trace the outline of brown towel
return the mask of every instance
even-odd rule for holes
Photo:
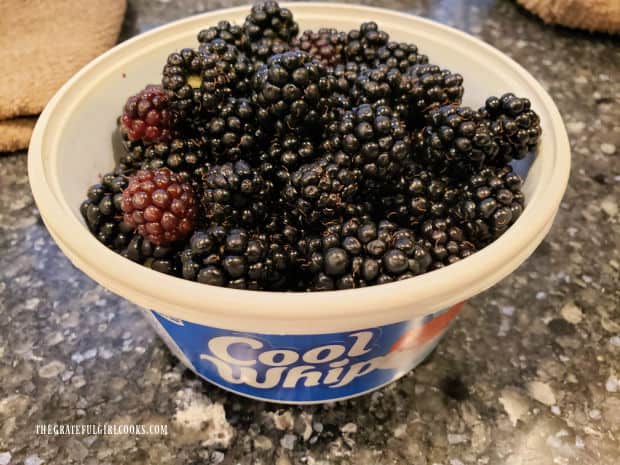
[[[60,86],[84,65],[116,43],[126,7],[126,0],[0,0],[0,69],[4,70],[0,89],[0,151],[13,151],[27,148],[35,118]]]
[[[545,23],[554,24],[591,31],[606,32],[611,34],[620,32],[620,0],[516,0],[522,6],[540,17]]]

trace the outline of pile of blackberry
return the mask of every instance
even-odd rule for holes
[[[91,187],[80,209],[88,228],[98,240],[117,253],[154,270],[201,283],[240,289],[279,291],[315,291],[358,288],[410,278],[463,260],[501,236],[519,217],[524,208],[523,181],[511,168],[511,162],[535,154],[541,134],[540,120],[527,99],[510,94],[489,97],[479,109],[463,106],[463,77],[455,71],[438,66],[414,44],[395,41],[372,20],[349,32],[328,28],[301,31],[291,11],[271,1],[255,4],[241,26],[224,20],[199,32],[196,44],[171,53],[162,65],[161,84],[149,85],[128,99],[118,119],[117,135],[123,152],[115,155],[116,168]]]

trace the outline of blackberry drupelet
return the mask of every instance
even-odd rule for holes
[[[121,208],[122,196],[122,191],[127,185],[127,181],[124,176],[116,172],[104,174],[100,183],[92,185],[87,192],[87,199],[80,205],[80,211],[89,229],[99,241],[117,251],[121,251],[129,242],[133,234],[133,228],[123,221],[123,212]]]
[[[230,98],[220,104],[214,116],[199,130],[204,134],[201,138],[209,154],[209,162],[214,163],[222,163],[226,161],[234,161],[244,157],[250,157],[257,149],[257,143],[255,115],[253,106],[247,98]]]
[[[272,182],[266,180],[245,161],[240,160],[234,163],[227,163],[210,167],[204,176],[202,184],[203,188],[202,203],[207,221],[225,225],[254,227],[263,223],[267,210],[267,205],[273,190]]]
[[[155,85],[148,85],[138,93],[130,97],[125,104],[123,109],[123,113],[120,119],[122,130],[128,140],[133,141],[138,141],[148,144],[168,141],[172,138],[171,120],[168,99],[161,86]]]
[[[446,105],[460,105],[464,91],[463,84],[463,77],[459,74],[453,73],[446,69],[442,69],[435,65],[425,63],[415,65],[410,67],[407,74],[411,81],[410,100],[411,104],[415,110],[414,119],[415,123],[420,124],[424,122],[423,115],[431,109]]]
[[[203,231],[196,231],[189,240],[189,246],[181,253],[182,273],[183,278],[207,284],[242,289],[265,290],[286,290],[288,278],[295,271],[297,252],[279,236],[252,233],[244,229],[229,228],[219,225],[214,225]]]
[[[501,168],[487,167],[472,175],[461,187],[460,200],[450,210],[450,214],[455,220],[457,225],[461,227],[470,241],[475,244],[477,248],[482,248],[503,234],[520,216],[524,207],[524,196],[521,190],[522,180],[520,176],[513,172],[509,165]]]
[[[358,63],[364,63],[368,65],[373,66],[378,56],[378,50],[388,44],[389,39],[389,35],[385,32],[378,29],[378,25],[374,22],[366,22],[361,24],[360,29],[351,31],[347,34],[346,45],[344,50],[345,56],[348,61],[354,61]]]
[[[415,276],[426,271],[430,265],[432,260],[430,253],[423,244],[419,244],[413,231],[409,229],[400,228],[388,221],[375,222],[356,218],[351,218],[343,223],[335,222],[328,225],[320,236],[309,237],[298,241],[298,247],[303,258],[302,270],[307,273],[308,290],[314,291],[355,288],[386,283]]]
[[[252,6],[250,14],[246,18],[244,25],[244,29],[250,40],[255,41],[265,38],[272,39],[278,39],[284,42],[288,43],[299,33],[299,26],[294,20],[292,12],[286,8],[281,8],[277,2],[273,1],[264,1],[266,2],[257,3]]]
[[[197,36],[198,42],[201,44],[206,44],[216,39],[220,39],[231,45],[235,46],[240,52],[246,52],[249,45],[249,40],[242,27],[231,23],[229,21],[223,20],[216,25],[200,31]]]
[[[259,123],[264,127],[271,128],[277,132],[281,133],[291,130],[308,133],[321,128],[332,115],[330,105],[332,94],[335,88],[335,78],[327,73],[324,67],[307,53],[300,51],[294,51],[272,56],[266,64],[260,67],[255,74],[252,102],[256,105]]]
[[[128,186],[122,192],[121,207],[124,213],[123,220],[126,224],[135,229],[137,233],[156,245],[167,245],[186,237],[193,231],[196,211],[192,185],[188,182],[184,176],[174,173],[165,167],[157,170],[141,170],[129,178]]]
[[[350,215],[357,212],[353,201],[359,187],[360,172],[355,169],[341,167],[325,158],[312,163],[304,165],[290,175],[290,183],[282,190],[282,195],[287,204],[299,218],[301,223],[309,226],[317,224],[324,224],[332,219],[342,215]]]
[[[384,65],[391,69],[398,69],[401,73],[406,73],[411,67],[415,65],[428,63],[428,56],[418,53],[418,49],[416,45],[407,43],[390,41],[386,44],[378,48],[372,64],[373,67]]]
[[[500,97],[489,97],[484,106],[479,111],[481,115],[488,123],[490,131],[499,148],[497,156],[487,161],[491,165],[502,166],[508,163],[513,159],[521,159],[531,152],[535,152],[542,132],[539,116],[532,110],[530,101],[525,98],[519,98],[510,92]]]
[[[454,221],[449,217],[425,221],[419,227],[419,232],[423,239],[421,244],[430,251],[433,259],[431,266],[432,269],[438,269],[463,259],[471,255],[477,250],[475,245],[466,239],[464,231],[459,227],[454,225]]]
[[[488,159],[493,159],[497,154],[499,149],[492,137],[488,127],[477,112],[467,107],[444,106],[430,111],[426,116],[427,126],[418,134],[416,152],[419,162],[440,173],[445,173],[456,178],[467,176],[480,169]]]
[[[343,58],[347,35],[343,32],[328,28],[322,28],[317,31],[308,30],[303,32],[300,36],[294,39],[292,44],[294,48],[304,51],[320,61],[324,66],[334,66],[341,63]]]
[[[327,129],[327,137],[323,143],[323,149],[337,159],[349,160],[351,166],[360,169],[364,177],[381,179],[390,182],[390,177],[398,175],[402,167],[410,158],[411,139],[404,123],[387,105],[377,105],[363,104],[350,111],[342,112],[339,120],[329,125]]]

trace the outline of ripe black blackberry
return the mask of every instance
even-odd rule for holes
[[[99,183],[90,186],[87,192],[87,199],[80,205],[80,211],[90,231],[100,242],[117,251],[121,251],[129,242],[133,234],[133,228],[123,221],[123,213],[121,208],[122,196],[122,191],[127,185],[127,179],[121,174],[117,172],[112,172],[104,175]]]
[[[297,252],[279,236],[252,233],[244,229],[229,228],[215,224],[204,231],[196,231],[190,239],[189,246],[181,253],[182,273],[183,278],[211,285],[229,287],[239,289],[268,290],[286,290],[289,275],[295,274]]]
[[[482,248],[503,234],[520,216],[524,207],[524,196],[521,190],[522,180],[520,176],[513,172],[509,165],[501,168],[487,167],[472,175],[461,187],[460,200],[450,210],[450,214],[465,233],[468,240],[475,244],[477,248]]]
[[[457,185],[450,177],[438,175],[429,170],[421,169],[416,166],[405,170],[400,179],[396,180],[391,189],[384,189],[376,197],[379,201],[379,208],[387,219],[412,228],[430,219],[437,219],[445,217],[448,213],[450,207],[458,201],[460,193]]]
[[[247,54],[255,69],[257,69],[262,65],[266,63],[271,56],[284,53],[291,50],[291,45],[279,39],[263,38],[256,41],[253,41],[249,43]]]
[[[248,59],[233,46],[220,39],[216,39],[201,45],[199,51],[187,48],[170,55],[163,70],[162,85],[167,92],[173,112],[173,124],[178,126],[188,121],[204,119],[215,111],[220,103],[228,97],[247,94],[249,89],[250,79],[253,69]]]
[[[272,182],[266,180],[245,161],[240,160],[234,163],[227,163],[210,167],[204,176],[202,182],[202,203],[205,216],[207,221],[225,225],[245,226],[252,227],[262,223],[267,213],[267,205],[273,190]]]
[[[486,101],[485,106],[479,110],[480,116],[486,120],[493,138],[499,146],[497,156],[486,161],[497,166],[502,166],[508,163],[513,159],[521,159],[531,152],[535,152],[542,132],[539,116],[532,110],[530,101],[525,98],[519,98],[510,92],[499,97],[489,97]]]
[[[141,264],[156,271],[177,276],[180,276],[180,268],[179,244],[169,245],[157,245],[151,242],[137,233],[133,235],[126,248],[122,250],[122,255],[133,261]]]
[[[389,105],[398,113],[401,118],[408,119],[411,111],[411,82],[405,75],[396,68],[391,68],[386,65],[378,65],[377,67],[368,69],[359,74],[355,82],[351,93],[349,94],[354,104],[375,103]]]
[[[428,56],[418,53],[418,49],[416,45],[408,43],[390,41],[377,49],[376,55],[372,64],[373,67],[384,65],[391,69],[398,69],[401,73],[406,73],[411,67],[415,65],[428,63]]]
[[[315,162],[303,165],[290,175],[290,183],[282,190],[282,195],[287,204],[300,219],[301,223],[307,225],[324,224],[330,220],[344,214],[350,215],[355,212],[354,198],[359,186],[360,174],[359,170],[340,167],[328,159],[324,158]]]
[[[363,176],[369,178],[376,178],[388,180],[392,176],[399,174],[403,165],[408,161],[410,156],[411,140],[404,121],[387,105],[377,105],[363,104],[350,111],[342,112],[338,120],[328,126],[326,132],[327,137],[323,143],[323,149],[328,153],[339,159],[349,160],[351,166],[361,170]]]
[[[385,32],[378,29],[378,25],[374,22],[366,22],[361,24],[360,29],[351,31],[347,34],[346,45],[344,51],[346,59],[350,61],[354,61],[358,63],[364,63],[373,66],[378,56],[378,50],[388,44],[389,39],[389,35]]]
[[[308,53],[312,56],[321,61],[324,66],[334,66],[341,63],[343,59],[343,54],[347,36],[346,33],[338,31],[332,28],[322,28],[317,31],[307,30],[303,32],[300,36],[294,39],[292,43],[293,47]]]
[[[244,24],[244,29],[250,40],[255,41],[265,38],[272,39],[278,39],[284,42],[288,43],[299,33],[299,26],[294,20],[292,12],[286,8],[281,8],[277,2],[273,1],[264,1],[266,2],[257,3],[252,6],[250,14],[246,18]]]
[[[347,61],[346,63],[338,64],[330,68],[329,71],[333,74],[336,79],[336,88],[339,93],[350,98],[356,97],[355,90],[355,84],[360,75],[369,69],[367,65],[353,61]],[[356,105],[359,104],[355,101],[351,101]]]
[[[126,152],[120,155],[119,162],[119,169],[124,172],[132,172],[142,169],[155,169],[166,167],[173,171],[190,177],[203,166],[207,159],[204,148],[198,139],[181,136],[173,139],[169,142],[162,142],[146,146],[142,141],[130,141],[121,130],[122,143]]]
[[[432,256],[433,260],[430,267],[436,269],[452,264],[471,255],[477,250],[475,245],[471,242],[467,240],[464,231],[459,227],[455,225],[453,219],[448,216],[447,217],[428,220],[419,225],[419,232],[423,241],[419,243],[429,250]]]
[[[388,221],[382,221],[378,224],[369,220],[352,218],[342,223],[334,222],[328,225],[320,236],[309,237],[298,241],[298,247],[303,258],[302,269],[307,274],[308,290],[314,291],[355,288],[386,283],[415,276],[426,271],[431,263],[431,256],[428,250],[416,241],[415,233],[409,229],[400,228]]]
[[[411,81],[410,97],[409,100],[416,111],[414,117],[415,123],[420,124],[424,122],[422,115],[431,109],[447,105],[460,105],[464,91],[463,84],[463,79],[461,75],[428,63],[414,65],[410,67],[407,74]]]
[[[316,130],[324,125],[327,119],[331,117],[330,99],[335,88],[335,78],[327,73],[324,67],[307,53],[300,51],[292,51],[270,57],[266,65],[261,66],[256,72],[254,80],[254,92],[252,96],[252,102],[256,105],[259,123],[264,127],[272,128],[280,133],[292,130],[308,133]]]
[[[246,52],[249,45],[249,40],[242,27],[231,23],[228,21],[224,20],[217,23],[217,25],[202,30],[198,33],[197,38],[200,44],[206,44],[216,39],[220,39],[231,45],[235,46],[240,52]]]
[[[311,162],[318,155],[317,144],[311,137],[300,135],[293,131],[274,136],[269,146],[260,156],[261,162],[268,162],[277,169],[280,166],[287,170],[292,171],[296,169],[302,164]]]
[[[198,132],[202,133],[201,141],[209,154],[209,162],[214,163],[222,163],[226,161],[234,161],[244,157],[250,157],[257,149],[257,143],[255,114],[253,106],[248,99],[231,97],[219,105],[215,113]]]
[[[499,147],[492,137],[487,124],[481,118],[479,113],[467,107],[444,106],[430,111],[426,116],[427,126],[418,134],[416,150],[416,154],[421,164],[425,164],[438,172],[448,174],[454,177],[465,177],[478,170],[484,165],[486,161],[496,157]]]

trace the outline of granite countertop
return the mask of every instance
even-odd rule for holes
[[[109,293],[73,267],[51,240],[37,212],[28,185],[25,153],[0,155],[0,464],[82,463],[87,464],[152,463],[259,464],[507,464],[616,464],[620,443],[620,47],[619,39],[549,27],[508,0],[474,0],[460,6],[449,0],[384,0],[370,3],[433,18],[479,37],[513,57],[540,80],[555,100],[566,122],[574,156],[569,187],[550,235],[527,262],[500,284],[469,301],[444,341],[422,366],[389,387],[358,399],[322,406],[286,407],[246,400],[205,384],[183,368],[160,341],[136,307]],[[177,0],[131,1],[123,31],[123,38],[188,14],[229,6],[231,2]],[[168,436],[69,436],[35,435],[36,423],[147,423],[168,425]]]

